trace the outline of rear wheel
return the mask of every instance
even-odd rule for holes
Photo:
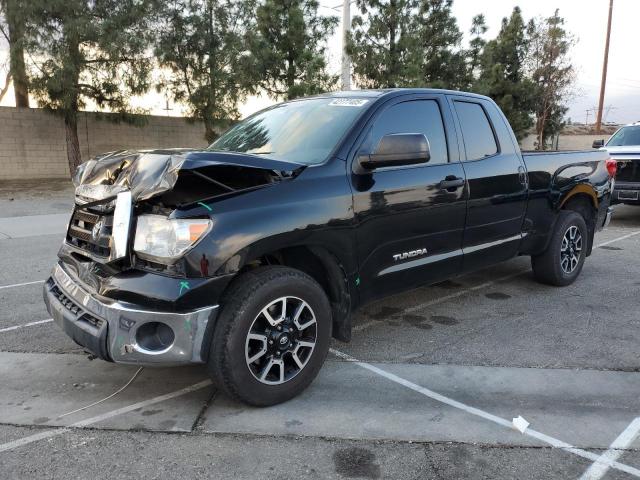
[[[239,277],[226,295],[214,334],[207,368],[217,385],[233,398],[252,405],[263,406],[281,403],[299,394],[310,384],[320,370],[328,351],[331,334],[331,314],[329,302],[324,292],[317,282],[303,272],[284,267],[264,267]]]
[[[532,266],[535,278],[542,283],[558,286],[564,286],[573,283],[580,273],[586,257],[589,235],[584,218],[579,214],[573,211],[561,211],[549,244],[546,250],[542,254],[532,257]]]

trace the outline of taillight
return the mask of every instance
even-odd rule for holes
[[[617,169],[617,164],[616,160],[610,158],[606,160],[606,168],[610,177],[613,178],[615,177]]]

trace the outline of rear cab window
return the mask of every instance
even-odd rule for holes
[[[454,104],[457,116],[461,127],[467,161],[471,161],[490,157],[498,153],[498,147],[492,126],[483,107],[478,103],[467,101],[454,100]]]

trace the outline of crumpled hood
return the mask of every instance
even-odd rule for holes
[[[158,196],[173,189],[181,175],[187,172],[192,172],[211,186],[210,190],[228,193],[273,183],[273,179],[290,177],[305,166],[296,163],[272,159],[250,154],[185,149],[136,151],[130,150],[114,152],[95,157],[79,166],[74,176],[73,181],[76,187],[76,196],[89,201],[96,201],[114,197],[120,192],[130,190],[134,202]]]

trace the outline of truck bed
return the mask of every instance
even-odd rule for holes
[[[605,151],[597,150],[588,150],[586,151],[523,151],[522,153],[530,178],[537,173],[545,172],[554,176],[562,172],[562,177],[570,178],[583,174],[589,175],[594,170],[598,163],[603,162],[609,158],[609,154]]]
[[[542,157],[547,158],[551,156],[562,158],[565,163],[571,163],[585,161],[598,161],[605,160],[610,157],[606,151],[600,150],[578,150],[556,151],[542,151],[522,150],[522,155],[527,158],[534,157]]]

